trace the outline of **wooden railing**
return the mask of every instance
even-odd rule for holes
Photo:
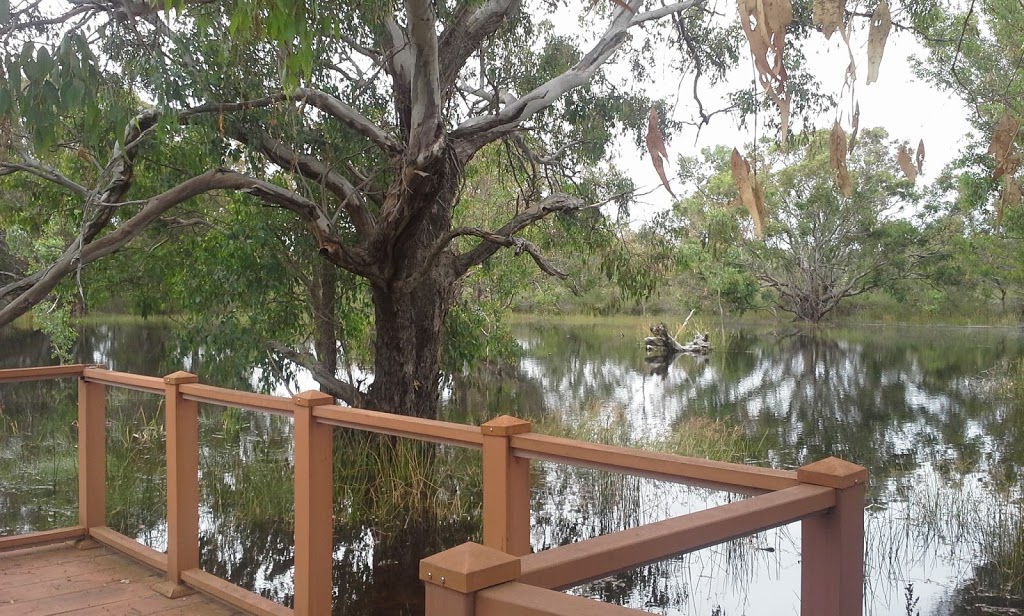
[[[426,591],[426,616],[493,616],[585,613],[606,616],[642,613],[558,592],[594,579],[796,521],[802,521],[802,616],[860,616],[862,610],[865,468],[832,457],[789,472],[584,442],[530,433],[531,423],[504,415],[477,427],[337,406],[325,393],[305,392],[290,399],[202,385],[194,375],[180,371],[162,378],[110,371],[97,366],[69,366],[0,370],[0,383],[59,378],[79,378],[79,526],[0,538],[0,550],[77,538],[82,549],[100,542],[167,573],[157,588],[170,598],[200,590],[256,615],[330,615],[332,598],[332,518],[334,426],[483,450],[483,544],[468,543],[421,560],[420,573]],[[294,561],[294,609],[286,608],[199,569],[198,405],[202,403],[282,415],[294,418],[295,534]],[[530,460],[542,460],[748,494],[751,498],[532,554],[530,542]],[[158,552],[106,526],[106,388],[128,388],[165,396],[166,412],[167,486],[167,552]]]

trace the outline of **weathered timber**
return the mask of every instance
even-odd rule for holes
[[[660,323],[650,327],[652,336],[645,338],[645,345],[649,353],[665,355],[679,353],[688,353],[704,355],[710,352],[712,347],[707,333],[697,333],[691,342],[684,344],[679,342],[669,333],[664,323]]]

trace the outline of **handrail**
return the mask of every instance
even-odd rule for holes
[[[584,612],[612,616],[638,612],[553,592],[617,572],[798,520],[802,523],[802,615],[861,616],[862,601],[865,468],[832,457],[790,472],[532,434],[530,423],[507,415],[473,426],[339,406],[328,395],[313,391],[286,398],[198,384],[195,375],[179,372],[161,378],[114,371],[95,366],[75,365],[0,370],[0,383],[79,376],[79,526],[0,538],[0,550],[88,536],[166,572],[165,595],[180,596],[190,584],[253,614],[313,616],[329,612],[332,593],[330,543],[321,539],[332,534],[333,430],[334,426],[483,450],[483,545],[467,543],[421,561],[421,578],[426,584],[427,616],[549,615]],[[198,403],[213,404],[287,416],[294,420],[295,508],[295,608],[288,609],[203,572],[198,568]],[[530,460],[541,460],[756,495],[751,498],[536,553],[530,554]],[[108,386],[139,390],[165,396],[168,476],[168,554],[156,552],[105,526],[105,418]]]
[[[317,406],[312,414],[320,423],[424,441],[481,449],[483,445],[483,438],[479,428],[463,424],[412,417],[335,405]]]
[[[636,616],[638,611],[616,605],[597,602],[582,597],[570,595],[518,582],[509,582],[482,590],[476,594],[475,607],[478,614],[500,614],[504,616],[563,616],[569,614],[586,614],[590,616]]]
[[[86,381],[99,384],[108,385],[161,395],[164,393],[164,382],[162,378],[146,376],[123,372],[113,371],[97,367],[86,367],[82,374]]]
[[[528,433],[511,437],[510,444],[514,455],[525,458],[563,463],[679,483],[695,484],[727,491],[758,494],[800,485],[795,472],[641,450],[581,441],[539,434]]]
[[[293,412],[292,399],[276,396],[242,391],[196,383],[180,385],[180,391],[185,399],[207,404],[231,407],[292,417]]]
[[[798,485],[793,487],[716,507],[546,550],[523,557],[519,582],[553,590],[562,590],[673,556],[683,554],[798,520],[815,513],[827,510],[835,505],[835,490],[823,486]]]
[[[82,364],[49,366],[0,370],[0,383],[8,383],[39,380],[46,380],[58,378],[71,378],[81,376],[86,366]]]

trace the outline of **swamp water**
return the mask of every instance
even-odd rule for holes
[[[640,323],[607,322],[585,325],[520,324],[514,331],[525,352],[517,365],[481,367],[455,379],[447,390],[446,419],[477,424],[503,412],[533,420],[535,431],[787,468],[836,455],[869,467],[865,614],[897,616],[1012,613],[1021,606],[1024,564],[1024,475],[1024,401],[1008,399],[990,378],[999,366],[1024,359],[1024,339],[1017,330],[980,328],[870,328],[812,333],[794,328],[770,330],[739,329],[711,335],[716,348],[709,358],[678,357],[669,367],[645,363]],[[422,610],[416,566],[420,557],[480,537],[480,454],[473,451],[400,445],[344,434],[336,440],[335,557],[336,614],[415,614]],[[288,604],[291,595],[291,425],[287,419],[236,410],[204,407],[201,412],[201,539],[203,569]],[[787,615],[799,613],[799,523],[587,584],[572,592],[656,613],[696,615]],[[0,535],[71,525],[76,522],[75,385],[71,380],[0,385]],[[541,549],[729,502],[739,496],[545,463],[534,463],[533,547]],[[162,406],[158,396],[111,388],[108,415],[108,516],[112,527],[160,550],[165,540]],[[182,359],[171,332],[161,327],[93,326],[82,331],[75,361],[104,364],[114,369],[158,376],[195,365]],[[0,368],[51,364],[45,339],[37,334],[8,328],[0,331]],[[205,382],[238,387],[238,382],[216,382],[196,366]]]

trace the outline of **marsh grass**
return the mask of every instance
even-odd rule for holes
[[[482,491],[482,461],[480,452],[461,448],[441,446],[405,439],[339,430],[336,437],[335,460],[336,516],[353,525],[372,521],[375,531],[381,534],[392,534],[404,527],[432,520],[467,520],[478,517]]]
[[[884,486],[877,501],[868,507],[866,522],[867,559],[866,564],[868,593],[892,596],[897,583],[907,583],[910,569],[921,563],[933,565],[940,561],[947,565],[957,564],[960,568],[954,572],[963,584],[973,579],[972,586],[1003,596],[1024,596],[1024,507],[1019,488],[1009,494],[983,478],[967,476],[954,479],[923,479]]]

